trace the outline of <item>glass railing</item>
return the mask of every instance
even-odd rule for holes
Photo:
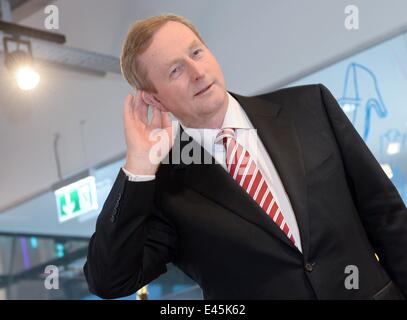
[[[83,237],[65,237],[42,235],[4,233],[0,237],[0,299],[5,300],[34,300],[96,300],[100,298],[89,292],[83,269],[86,258],[89,238]],[[150,283],[145,289],[144,296],[136,293],[120,299],[139,300],[143,299],[156,300],[167,299],[171,300],[182,299],[203,299],[199,286],[172,264],[168,267],[168,272]]]

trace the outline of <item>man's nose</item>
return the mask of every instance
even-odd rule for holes
[[[201,63],[200,62],[192,61],[190,63],[190,68],[191,76],[192,80],[196,81],[199,80],[204,77],[204,69]]]

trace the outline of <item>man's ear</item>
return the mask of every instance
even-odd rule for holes
[[[155,97],[152,94],[142,90],[141,95],[145,103],[152,106],[157,108],[161,111],[168,112],[168,111],[164,105]]]

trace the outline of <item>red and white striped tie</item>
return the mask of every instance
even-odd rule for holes
[[[255,201],[273,220],[292,242],[296,245],[295,240],[275,199],[260,170],[259,169],[248,151],[240,144],[235,140],[235,130],[232,128],[223,128],[218,134],[215,140],[215,143],[223,143],[226,149],[226,166],[229,173],[233,178]]]

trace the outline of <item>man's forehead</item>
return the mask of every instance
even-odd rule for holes
[[[153,40],[149,48],[140,56],[147,56],[159,63],[162,67],[167,67],[171,65],[179,59],[178,53],[182,52],[183,54],[186,50],[190,50],[195,47],[202,44],[198,37],[193,32],[193,31],[186,26],[180,23],[170,21],[160,28],[153,37]],[[180,27],[184,29],[182,31],[177,27]],[[169,26],[170,22],[173,25]],[[156,65],[154,66],[158,67],[160,66]],[[185,30],[186,32],[181,32]]]
[[[167,44],[175,41],[179,42],[187,38],[194,38],[195,35],[191,29],[184,24],[172,21],[168,21],[158,29],[154,32],[152,43],[158,45]]]

